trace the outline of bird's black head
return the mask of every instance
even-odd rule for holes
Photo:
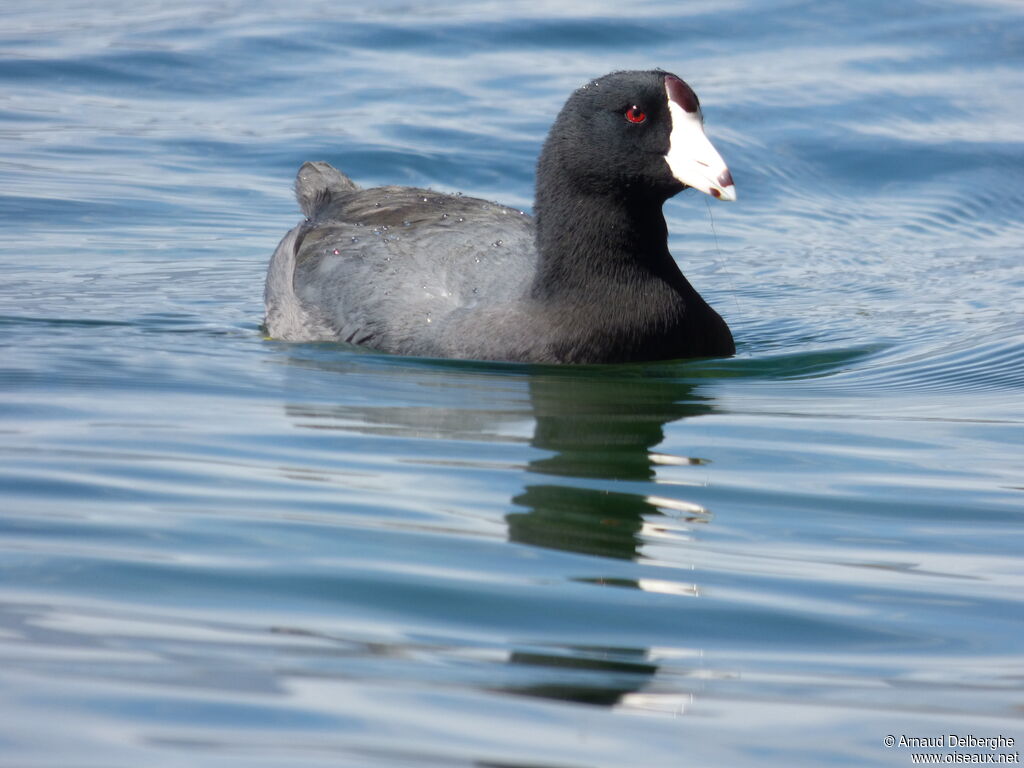
[[[681,78],[659,70],[614,72],[584,85],[571,95],[552,126],[538,164],[538,203],[552,185],[581,194],[596,194],[664,201],[689,185],[721,199],[735,200],[735,190],[729,170],[704,134],[702,114],[697,96]]]

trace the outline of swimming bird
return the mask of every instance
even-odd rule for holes
[[[537,163],[534,215],[484,200],[417,188],[390,186],[363,189],[326,162],[304,163],[294,186],[305,220],[285,235],[270,261],[265,290],[265,328],[269,337],[289,341],[341,341],[399,355],[547,363],[613,363],[731,355],[736,351],[729,327],[688,282],[669,253],[663,203],[688,186],[723,200],[737,199],[732,174],[705,134],[699,98],[685,81],[669,72],[654,70],[610,73],[579,88],[568,99],[551,128]]]

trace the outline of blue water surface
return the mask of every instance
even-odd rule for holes
[[[911,765],[913,750],[897,740],[948,734],[1014,738],[1018,746],[933,748],[942,755],[1020,751],[1024,726],[1024,5],[993,0],[613,2],[198,2],[37,0],[0,9],[0,764],[14,766],[262,766],[543,768]],[[399,358],[333,344],[288,344],[264,339],[260,329],[265,265],[280,236],[300,219],[290,185],[303,160],[329,160],[365,186],[398,182],[532,206],[533,164],[548,127],[570,90],[613,69],[658,67],[683,75],[701,95],[709,133],[733,170],[740,201],[730,206],[687,191],[665,206],[673,252],[695,286],[730,321],[739,345],[734,359],[565,368]]]

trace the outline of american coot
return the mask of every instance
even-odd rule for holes
[[[688,186],[727,201],[736,198],[732,175],[704,133],[698,97],[683,80],[664,71],[615,72],[583,86],[570,96],[550,131],[537,166],[535,216],[475,198],[397,186],[362,189],[326,162],[304,163],[297,176],[296,194],[307,219],[284,237],[272,258],[265,287],[267,335],[290,341],[342,341],[402,355],[555,363],[603,363],[730,355],[736,350],[728,326],[685,279],[668,251],[663,202]]]

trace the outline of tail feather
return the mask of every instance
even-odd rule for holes
[[[310,219],[315,217],[320,210],[330,203],[336,194],[345,194],[357,190],[358,186],[348,177],[326,162],[319,161],[315,162],[305,162],[298,171],[295,184],[296,197],[305,216]]]

